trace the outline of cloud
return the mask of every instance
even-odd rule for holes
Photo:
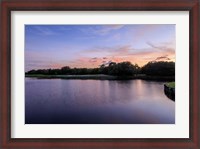
[[[89,62],[93,62],[93,63],[98,61],[96,60],[91,61]]]
[[[105,61],[100,65],[98,66],[105,65],[110,65],[108,64],[112,63],[111,59],[110,61]]]
[[[106,35],[112,31],[122,29],[120,28],[124,27],[124,25],[93,25],[95,26],[90,26],[82,28],[79,28],[80,31],[86,34],[91,34],[103,36]],[[117,34],[115,38],[119,38]]]
[[[146,43],[151,46],[147,47],[149,48],[137,49],[130,45],[125,45],[111,46],[109,47],[105,46],[95,47],[88,49],[84,50],[84,52],[74,53],[68,53],[73,50],[69,50],[57,52],[53,51],[45,52],[40,51],[36,52],[26,50],[25,57],[26,70],[35,69],[61,68],[63,66],[68,66],[72,68],[76,67],[77,68],[85,68],[83,67],[92,68],[99,67],[102,63],[104,64],[108,64],[111,62],[115,62],[117,63],[125,61],[129,61],[134,64],[136,63],[140,66],[142,66],[150,61],[157,61],[161,60],[170,61],[175,61],[175,50],[171,44],[165,43],[153,44],[149,42]],[[70,55],[71,56],[66,59],[66,55]]]
[[[35,25],[37,26],[33,26],[35,31],[34,32],[39,35],[46,36],[52,35],[56,35],[59,33],[54,31],[53,30],[46,26],[39,26]]]
[[[150,42],[146,42],[146,44],[155,49],[162,50],[166,49],[164,48],[166,47],[156,46]]]
[[[101,56],[105,59],[109,58],[107,56],[115,55],[113,56],[119,55],[123,55],[129,53],[129,54],[134,53],[132,52],[136,50],[135,49],[129,45],[125,45],[121,46],[122,45],[118,46],[108,47],[106,46],[96,47],[85,50],[84,54],[89,55],[87,54],[98,55],[103,55],[105,56]]]
[[[94,58],[89,59],[89,63],[90,62],[94,63],[98,61],[98,58],[96,57],[92,57]]]
[[[147,25],[135,25],[135,26],[133,29],[130,25],[129,31],[127,32],[127,36],[130,36],[130,32],[131,33],[134,35],[132,39],[132,43],[137,43],[141,41],[142,40],[146,40],[149,35],[149,33],[152,37],[152,33],[156,31],[156,30],[159,25],[151,24]]]
[[[156,45],[149,42],[145,42],[153,49],[151,50],[156,50],[160,52],[166,52],[175,53],[175,44],[171,43],[173,44],[161,43],[160,43]]]
[[[170,61],[174,61],[175,59],[175,49],[173,49],[171,45],[160,43],[156,45],[150,43],[151,46],[149,48],[137,49],[129,45],[118,46],[108,47],[96,47],[92,49],[89,49],[85,51],[85,56],[88,53],[92,55],[97,56],[98,54],[98,59],[97,63],[99,63],[99,59],[101,59],[101,63],[99,64],[105,63],[109,61],[117,62],[128,61],[133,62],[131,63],[136,63],[141,66],[149,62],[149,61],[153,61],[157,60],[157,61],[161,60]],[[160,50],[155,50],[155,48],[157,48]],[[101,54],[103,56],[100,58]]]
[[[169,60],[171,59],[166,56],[168,55],[164,56],[161,56],[156,58],[155,61],[164,60]]]
[[[60,59],[59,55],[56,55],[55,52],[47,52],[37,51],[25,50],[25,71],[28,71],[32,69],[39,69],[60,68],[63,66],[67,65],[67,64],[71,63],[70,60],[66,60]]]
[[[118,30],[122,28],[123,27],[125,26],[123,25],[105,25],[104,27],[103,25],[101,29],[98,29],[94,32],[97,34],[101,35],[105,35],[114,30]]]

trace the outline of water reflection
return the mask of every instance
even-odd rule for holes
[[[168,124],[175,123],[175,103],[167,98],[164,94],[163,89],[163,82],[155,82],[139,80],[114,81],[102,80],[73,80],[51,79],[36,79],[26,78],[25,91],[25,120],[26,124]]]

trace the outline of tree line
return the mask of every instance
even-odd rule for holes
[[[107,65],[102,64],[99,68],[70,68],[69,66],[65,66],[60,69],[45,69],[31,70],[25,73],[28,74],[34,74],[53,75],[84,75],[101,74],[119,76],[129,76],[141,74],[152,76],[174,76],[175,74],[175,63],[173,62],[167,62],[163,61],[157,62],[149,62],[145,65],[142,67],[140,67],[136,64],[132,64],[131,62],[125,61],[127,62],[114,63],[116,62],[111,62]]]

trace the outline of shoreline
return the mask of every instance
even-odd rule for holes
[[[28,78],[46,79],[75,79],[90,80],[88,79],[97,80],[129,80],[140,79],[144,80],[161,81],[175,81],[175,76],[149,76],[143,75],[127,76],[119,76],[105,75],[101,74],[95,75],[50,75],[34,74],[25,74],[25,77]]]
[[[168,86],[170,85],[166,83],[164,85],[164,92],[167,97],[172,100],[175,101],[175,87]]]

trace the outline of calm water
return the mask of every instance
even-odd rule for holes
[[[98,80],[74,80],[52,79],[41,79],[25,78],[25,123],[28,124],[175,124],[175,103],[166,97],[163,90],[163,82],[158,82],[139,80],[118,81]]]

